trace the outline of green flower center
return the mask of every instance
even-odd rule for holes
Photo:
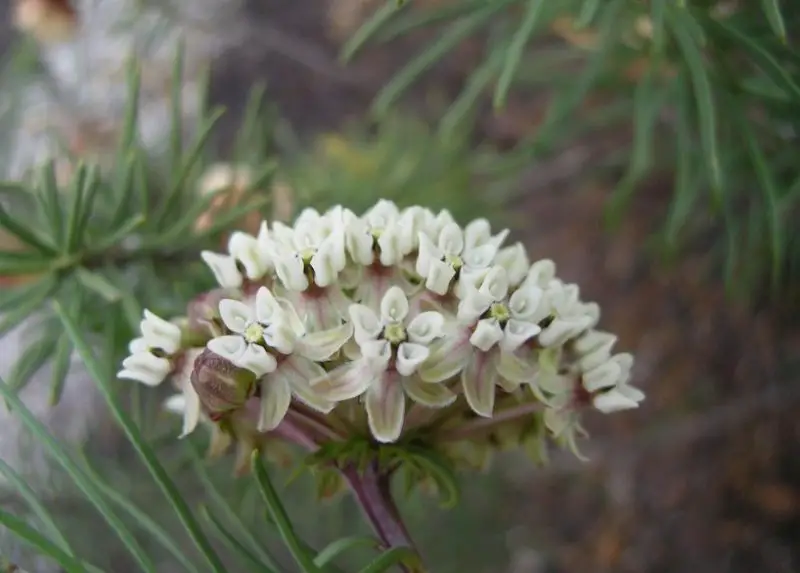
[[[511,317],[510,312],[507,306],[501,303],[493,303],[489,310],[489,316],[495,319],[502,324],[505,324]]]
[[[312,248],[307,248],[300,251],[300,255],[303,262],[306,266],[310,265],[311,261],[313,257],[316,253],[316,249]]]
[[[389,341],[392,345],[397,345],[403,342],[407,339],[406,331],[404,327],[401,323],[393,323],[395,324],[390,324],[385,327],[383,335],[385,340]]]
[[[263,326],[257,323],[253,323],[246,327],[244,333],[244,337],[247,342],[255,344],[259,343],[263,340],[264,330]]]
[[[445,261],[456,271],[460,270],[463,265],[463,261],[461,257],[457,255],[445,255]]]

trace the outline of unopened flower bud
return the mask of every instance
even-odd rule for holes
[[[191,377],[191,383],[198,395],[202,406],[210,419],[217,421],[227,414],[241,408],[253,394],[256,388],[256,375],[248,370],[236,367],[228,360],[206,348],[195,361]]]

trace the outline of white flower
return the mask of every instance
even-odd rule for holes
[[[269,243],[277,276],[287,290],[301,292],[310,286],[309,277],[313,278],[313,283],[320,287],[327,287],[332,285],[346,265],[345,240],[342,209],[333,210],[323,215],[312,209],[304,209],[292,228],[277,222],[273,224],[273,233]]]
[[[290,406],[293,395],[309,406],[321,412],[329,412],[335,404],[316,394],[311,387],[311,381],[325,379],[326,371],[314,361],[327,361],[352,335],[351,325],[343,325],[331,330],[305,334],[300,320],[288,302],[276,299],[266,287],[261,287],[256,295],[254,307],[244,302],[227,299],[220,302],[220,315],[225,325],[233,334],[212,339],[207,345],[210,350],[241,368],[248,369],[260,378],[260,399],[261,409],[258,427],[262,431],[272,430],[281,422]]]
[[[583,373],[582,381],[585,389],[592,394],[592,404],[598,410],[606,414],[638,407],[639,402],[643,401],[645,397],[644,393],[629,384],[633,362],[633,356],[627,353],[622,353],[611,357],[605,362]]]
[[[379,260],[382,265],[387,266],[398,264],[402,259],[404,254],[401,249],[401,240],[399,223],[400,213],[396,205],[392,202],[385,200],[381,200],[360,218],[349,211],[344,211],[344,222],[346,243],[348,252],[353,260],[358,264],[366,266],[374,262],[375,248],[377,246]]]
[[[559,346],[579,335],[596,324],[599,318],[599,307],[593,303],[583,303],[579,297],[579,286],[572,284],[566,285],[558,280],[551,280],[544,292],[546,304],[535,318],[540,321],[549,318],[549,323],[543,327],[538,339],[539,343],[544,347]]]
[[[232,256],[219,254],[209,251],[201,251],[201,257],[211,270],[215,277],[219,285],[223,288],[231,288],[235,289],[241,287],[243,282],[243,278],[237,267],[236,259]]]
[[[468,403],[474,412],[485,417],[492,417],[495,399],[495,386],[500,385],[507,390],[512,390],[518,382],[502,378],[500,369],[504,355],[513,353],[524,343],[540,333],[541,328],[532,318],[536,315],[542,298],[542,290],[532,285],[524,285],[508,297],[509,285],[505,267],[495,266],[488,273],[478,289],[467,282],[464,286],[464,297],[459,305],[457,316],[459,327],[451,333],[443,343],[437,346],[432,356],[421,372],[421,377],[428,382],[440,382],[451,378],[461,372],[463,392]]]
[[[350,314],[354,328],[354,335],[361,352],[360,358],[333,371],[328,380],[315,382],[313,386],[331,400],[344,401],[365,394],[365,404],[370,428],[374,437],[381,442],[395,442],[402,430],[405,413],[405,396],[428,407],[443,407],[453,402],[456,397],[445,386],[423,383],[416,375],[418,368],[429,356],[429,344],[443,334],[444,318],[439,312],[422,312],[408,322],[409,303],[404,292],[398,287],[392,287],[381,300],[380,318],[368,307],[356,304],[350,307]]]
[[[481,219],[471,222],[463,231],[456,223],[447,223],[440,232],[436,243],[425,233],[419,234],[419,252],[416,265],[416,273],[424,278],[426,288],[440,295],[446,294],[457,275],[463,280],[475,282],[479,280],[492,263],[508,232],[504,231],[493,237],[489,232],[489,225],[487,221]]]
[[[171,362],[167,358],[158,357],[147,351],[142,351],[132,354],[122,361],[122,369],[117,374],[117,378],[131,380],[139,382],[149,386],[157,386],[162,383],[172,370]]]
[[[430,237],[438,237],[440,229],[437,228],[436,217],[430,210],[417,206],[413,206],[405,209],[401,212],[398,222],[399,234],[399,244],[401,252],[404,256],[411,254],[419,248],[419,236],[421,232]]]
[[[181,346],[181,331],[178,326],[159,317],[150,311],[145,309],[143,313],[144,317],[140,324],[140,329],[142,334],[141,341],[146,348],[152,350],[157,349],[169,355],[173,354],[179,350]]]
[[[269,234],[266,222],[262,222],[258,236],[254,237],[239,230],[231,234],[228,244],[228,250],[231,256],[242,265],[248,279],[252,280],[261,279],[272,267],[272,261],[269,255]]]

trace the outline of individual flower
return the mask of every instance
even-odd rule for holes
[[[578,356],[577,365],[582,375],[583,388],[592,395],[592,403],[595,408],[606,414],[628,409],[636,408],[645,396],[640,390],[629,385],[633,363],[633,357],[630,353],[610,354],[617,339],[613,334],[591,330],[575,341],[573,348]]]
[[[541,329],[534,319],[538,311],[543,294],[542,290],[532,284],[525,284],[509,295],[508,273],[503,266],[493,266],[478,288],[466,282],[456,316],[457,323],[444,341],[440,343],[421,372],[422,379],[431,382],[443,382],[461,373],[462,385],[465,398],[474,412],[485,417],[491,417],[494,408],[496,385],[502,385],[508,390],[513,390],[500,375],[499,367],[503,354],[512,354],[526,342],[540,333]]]
[[[538,338],[538,343],[543,347],[559,346],[597,324],[599,317],[599,307],[594,303],[586,303],[580,300],[579,286],[572,284],[565,284],[558,279],[550,281],[544,292],[545,303],[540,312],[535,318],[546,321]]]
[[[362,354],[359,358],[334,370],[326,380],[318,380],[313,383],[314,388],[331,400],[342,401],[363,395],[370,429],[376,440],[386,443],[397,441],[402,431],[406,406],[406,396],[418,403],[433,408],[442,408],[452,403],[457,397],[443,385],[427,384],[417,376],[418,367],[430,356],[429,344],[443,335],[444,317],[436,311],[423,312],[409,320],[409,301],[400,287],[391,287],[382,299],[379,316],[367,306],[357,304],[350,306],[350,315],[354,329],[354,336]]]
[[[281,422],[289,408],[293,396],[310,407],[321,412],[329,412],[335,404],[318,396],[311,388],[310,381],[324,379],[327,373],[317,362],[325,361],[338,351],[351,335],[352,328],[348,323],[330,330],[306,334],[288,301],[281,302],[265,287],[260,287],[252,303],[226,299],[220,302],[220,313],[223,323],[230,333],[210,340],[207,345],[208,349],[239,367],[252,372],[259,380],[261,410],[258,428],[262,431],[274,429]]]
[[[446,295],[457,278],[466,281],[477,282],[489,268],[509,231],[503,231],[493,237],[490,232],[489,223],[483,219],[479,219],[467,225],[463,231],[456,223],[446,223],[435,239],[423,232],[419,233],[419,252],[416,264],[416,273],[423,278],[426,289],[440,295]]]
[[[201,251],[201,257],[211,270],[217,282],[222,288],[237,289],[241,287],[243,283],[243,278],[238,268],[236,259],[230,255],[225,255],[208,251]]]
[[[181,348],[182,333],[180,327],[159,317],[146,309],[140,325],[141,336],[133,340],[129,345],[130,355],[122,362],[122,369],[117,374],[117,378],[137,381],[149,386],[158,386],[169,374],[173,368],[171,357]]]
[[[244,270],[245,276],[251,280],[260,279],[271,270],[273,266],[269,251],[269,233],[267,223],[262,221],[257,238],[238,230],[230,235],[228,249],[230,256],[240,263]]]

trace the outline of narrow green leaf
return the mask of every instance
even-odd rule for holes
[[[219,490],[212,479],[208,474],[200,455],[194,448],[189,448],[195,475],[199,478],[212,502],[222,511],[225,519],[235,530],[234,535],[240,540],[246,542],[252,552],[258,557],[259,561],[273,569],[277,568],[275,560],[261,545],[253,534],[252,529],[245,524],[239,514],[233,510],[229,501]]]
[[[122,127],[121,136],[119,141],[118,164],[122,163],[123,159],[129,156],[129,152],[135,144],[137,139],[139,106],[141,78],[141,69],[139,63],[133,54],[128,58],[126,74],[127,83],[127,94],[126,107]]]
[[[0,321],[0,337],[19,325],[33,314],[40,310],[44,302],[58,286],[56,280],[51,283],[42,282],[42,287],[38,289],[25,299],[19,302],[15,308],[6,312]]]
[[[265,100],[266,86],[262,81],[253,86],[248,95],[248,100],[242,117],[241,126],[236,138],[236,142],[234,148],[234,156],[237,163],[247,163],[253,159],[251,149],[257,136],[257,132],[262,115]]]
[[[84,199],[82,203],[78,221],[79,225],[79,231],[76,236],[74,246],[76,250],[85,245],[90,239],[89,231],[91,230],[90,222],[95,206],[95,201],[102,186],[99,176],[99,170],[97,166],[93,165],[88,168],[86,178],[84,184],[85,186]]]
[[[216,573],[225,573],[225,568],[203,533],[201,528],[178,489],[156,457],[149,445],[144,441],[138,428],[134,426],[129,416],[116,400],[109,381],[78,328],[73,318],[69,316],[58,302],[54,302],[54,308],[79,355],[82,359],[88,372],[92,377],[113,414],[123,429],[125,434],[173,509],[189,535],[206,560],[212,571]]]
[[[228,531],[224,524],[212,514],[206,506],[201,506],[200,510],[201,514],[212,527],[220,540],[230,549],[230,553],[249,565],[247,569],[255,573],[276,573],[276,571],[265,564],[259,561],[255,555],[237,539],[235,535]]]
[[[61,200],[61,195],[57,181],[54,161],[50,160],[44,164],[38,175],[36,190],[34,196],[39,206],[43,218],[51,227],[56,246],[63,244],[64,232],[63,218],[64,218]]]
[[[678,11],[672,10],[670,14],[673,20],[673,33],[677,44],[684,56],[692,81],[695,96],[701,141],[706,162],[710,175],[712,191],[716,206],[721,206],[723,182],[719,158],[717,135],[717,122],[716,109],[710,80],[705,67],[702,52],[688,31],[686,25],[688,21],[695,22],[683,9]]]
[[[795,82],[785,66],[780,63],[760,42],[756,42],[748,35],[727,21],[720,21],[708,18],[709,25],[720,31],[739,46],[745,48],[753,60],[770,79],[778,86],[796,98],[800,98],[800,86]]]
[[[52,368],[51,382],[50,401],[50,405],[56,405],[60,400],[67,377],[70,369],[72,357],[72,346],[68,336],[63,331],[59,338],[54,351],[51,368]]]
[[[72,195],[72,198],[66,218],[66,230],[63,244],[62,245],[62,252],[66,254],[73,253],[80,240],[80,236],[83,231],[81,224],[82,213],[84,197],[86,191],[85,180],[86,182],[88,167],[84,164],[79,164],[76,168],[70,191]]]
[[[212,236],[230,227],[233,222],[239,220],[246,214],[252,212],[256,212],[270,203],[272,197],[266,196],[252,198],[245,204],[231,208],[220,214],[216,217],[212,225],[195,235],[195,240]]]
[[[486,0],[462,0],[458,2],[447,3],[440,7],[428,7],[411,10],[397,17],[382,30],[377,33],[377,40],[381,42],[387,42],[421,28],[448,21],[458,17],[463,16],[482,8],[486,6]]]
[[[16,276],[34,274],[50,270],[54,263],[51,259],[42,256],[42,255],[30,252],[8,251],[0,250],[0,276]]]
[[[169,532],[122,494],[115,488],[104,482],[102,478],[89,463],[84,455],[84,470],[110,502],[128,514],[142,530],[148,533],[151,539],[155,541],[174,557],[188,573],[199,573],[198,569],[187,556]]]
[[[17,287],[0,289],[0,313],[11,310],[30,299],[41,296],[45,296],[55,288],[57,284],[57,278],[53,275],[48,275],[33,284],[24,284]],[[42,299],[38,299],[37,305]]]
[[[375,549],[380,547],[380,543],[375,539],[371,537],[359,536],[353,536],[336,540],[320,551],[314,560],[315,564],[320,568],[324,569],[337,558],[349,551],[354,549],[363,548]]]
[[[16,491],[25,502],[43,526],[55,545],[60,549],[74,558],[77,557],[50,514],[39,499],[40,495],[31,488],[27,481],[8,464],[0,458],[0,473]]]
[[[136,214],[126,221],[122,223],[109,235],[100,239],[92,246],[91,251],[97,253],[102,253],[110,248],[115,246],[122,241],[127,238],[145,222],[145,216],[142,214]]]
[[[769,22],[775,33],[781,41],[781,42],[786,43],[787,39],[786,28],[780,6],[780,0],[761,0],[762,7]]]
[[[574,23],[575,29],[583,29],[591,25],[595,18],[600,8],[601,3],[600,0],[584,0],[580,10]]]
[[[171,108],[171,120],[169,154],[171,170],[174,174],[179,174],[183,155],[183,119],[182,92],[184,84],[183,80],[184,72],[185,48],[184,40],[179,40],[177,47],[173,65],[172,74],[171,96],[170,100]]]
[[[51,255],[57,252],[54,245],[49,241],[39,235],[38,232],[21,222],[19,216],[10,214],[0,204],[0,227],[16,237],[25,244],[45,255]]]
[[[82,267],[78,267],[75,272],[77,278],[80,283],[89,290],[97,294],[107,302],[112,303],[119,301],[125,294],[101,274],[98,272],[91,271]]]
[[[116,230],[126,219],[130,217],[131,205],[131,200],[134,190],[134,184],[136,169],[136,156],[135,152],[129,152],[117,163],[116,176],[113,187],[113,194],[116,198],[110,225],[111,229]]]
[[[257,449],[251,456],[251,466],[263,498],[271,516],[284,542],[295,560],[305,573],[321,573],[321,569],[315,564],[311,555],[305,551],[304,545],[299,539],[273,485],[272,484],[260,458],[260,453]]]
[[[71,556],[29,525],[24,521],[9,513],[4,510],[0,509],[0,525],[2,525],[20,539],[35,549],[39,554],[51,558],[68,573],[85,573],[86,569],[82,563]]]
[[[55,350],[57,336],[48,331],[47,327],[43,325],[44,334],[37,341],[30,344],[26,348],[17,359],[11,371],[8,376],[7,385],[16,392],[20,392],[45,365]],[[49,329],[52,330],[52,324]]]
[[[523,17],[522,22],[513,36],[509,46],[493,97],[493,105],[496,111],[503,108],[506,102],[508,93],[513,82],[524,51],[540,18],[546,0],[528,0],[527,8]]]
[[[361,569],[360,573],[384,573],[390,570],[393,566],[404,564],[419,564],[419,558],[415,551],[407,547],[395,547],[386,551],[367,566]]]
[[[200,126],[198,135],[188,154],[184,157],[180,168],[176,168],[176,175],[158,210],[158,215],[154,219],[161,225],[165,224],[168,218],[174,215],[173,211],[179,202],[187,180],[203,150],[217,122],[225,112],[223,108],[217,108],[206,121],[204,125]]]
[[[365,21],[343,46],[340,53],[340,61],[346,63],[350,61],[357,51],[361,49],[365,43],[371,39],[377,32],[381,28],[405,6],[405,3],[400,3],[394,0],[384,1],[384,4],[379,8]]]
[[[470,76],[465,87],[443,115],[439,124],[439,133],[443,135],[452,135],[468,114],[475,106],[478,100],[492,80],[499,71],[502,63],[503,52],[498,50],[486,59]]]
[[[491,17],[510,2],[499,0],[490,5],[461,18],[447,27],[437,40],[428,46],[392,78],[381,90],[372,104],[372,113],[383,117],[392,105],[421,75],[472,34],[488,23]]]
[[[65,471],[76,485],[104,518],[110,527],[117,535],[143,572],[157,573],[153,563],[124,524],[113,512],[103,498],[97,487],[67,454],[62,445],[53,438],[44,427],[19,399],[16,393],[0,378],[0,394],[8,402],[19,417],[24,425],[37,441]]]

